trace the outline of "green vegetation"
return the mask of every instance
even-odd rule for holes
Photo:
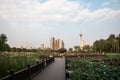
[[[120,53],[120,33],[119,36],[114,37],[116,36],[113,34],[112,34],[108,37],[109,38],[105,40],[103,39],[95,41],[93,45],[93,49],[95,52],[99,52],[102,53],[100,52],[114,53]]]
[[[40,61],[40,55],[36,54],[24,53],[3,53],[5,54],[0,54],[0,78],[5,76],[9,74],[9,70],[14,70],[15,72],[27,67],[27,65],[31,65],[36,64],[37,61]]]
[[[110,60],[115,59],[120,59],[120,54],[116,53],[111,53],[113,54],[107,54],[106,59],[105,57],[106,61],[108,59],[112,59]]]
[[[6,42],[7,42],[7,36],[4,34],[0,34],[0,52],[6,51],[10,51],[10,47],[9,46]]]
[[[70,70],[74,71],[73,72],[71,76],[71,80],[120,80],[120,66],[118,66],[112,65],[112,66],[103,62],[103,59],[99,58],[101,59],[95,58],[77,58],[75,59],[68,59],[68,63],[69,63],[71,67],[70,66]],[[120,59],[120,57],[116,57],[117,53],[116,55],[109,55],[108,54],[107,59],[109,58],[110,59]]]

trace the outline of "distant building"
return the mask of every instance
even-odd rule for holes
[[[60,39],[55,39],[53,36],[50,40],[50,48],[54,50],[57,50],[61,48],[64,48],[64,43],[62,39],[60,44]]]
[[[62,39],[61,42],[61,48],[64,48],[64,43]]]
[[[61,48],[60,47],[60,39],[58,39],[57,42],[57,49]]]
[[[25,43],[19,48],[24,49],[22,48],[28,49],[32,49],[32,47],[30,43],[28,42]]]
[[[45,48],[43,43],[42,45],[41,43],[41,49],[44,49]]]
[[[58,45],[57,47],[58,44],[56,39],[55,42],[55,49],[58,49]]]
[[[50,40],[50,47],[51,49],[55,49],[55,38],[53,36]]]

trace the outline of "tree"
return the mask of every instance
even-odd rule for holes
[[[113,34],[111,34],[108,39],[108,40],[111,39],[115,39],[115,35]]]
[[[5,42],[7,42],[7,36],[4,34],[0,34],[0,51],[9,51],[10,49],[9,45]]]
[[[118,52],[120,53],[120,34],[115,38],[117,39],[119,44],[119,48]]]
[[[110,52],[119,52],[119,37],[120,35],[117,37],[116,38],[114,34],[111,34],[108,39],[107,39],[109,43],[108,44]]]
[[[64,48],[60,48],[62,49],[58,49],[59,54],[60,53],[64,53],[68,51]]]
[[[109,39],[103,40],[103,39],[95,41],[93,44],[93,50],[96,52],[110,52],[115,53],[116,52],[120,52],[120,35],[116,37],[114,36],[116,35],[112,34],[107,38]]]
[[[90,46],[89,45],[85,45],[83,48],[83,50],[88,51],[90,51]]]
[[[7,36],[4,34],[0,34],[0,41],[4,43],[7,41]]]
[[[3,46],[3,51],[10,51],[10,46],[9,45],[5,43]]]
[[[98,48],[99,44],[99,41],[98,40],[94,42],[93,45],[93,49],[95,52],[99,51],[99,46]]]
[[[74,46],[75,51],[78,52],[80,48],[79,46]]]
[[[69,52],[72,52],[73,50],[73,48],[69,48]]]
[[[16,52],[16,47],[12,47],[14,48],[11,48],[11,52]]]

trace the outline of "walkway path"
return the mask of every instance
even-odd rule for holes
[[[55,58],[55,61],[48,66],[46,67],[48,68],[46,68],[32,79],[33,80],[65,80],[65,59],[63,58]]]

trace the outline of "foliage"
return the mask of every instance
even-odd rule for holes
[[[19,48],[14,47],[9,50],[12,52],[37,52],[37,49],[32,49],[20,48]]]
[[[78,46],[74,46],[75,52],[79,52],[80,51],[80,47]]]
[[[106,61],[108,58],[109,60],[112,59],[110,60],[115,59],[120,59],[120,54],[116,53],[111,53],[113,54],[107,54],[106,59],[105,57]]]
[[[0,34],[0,52],[6,51],[10,51],[10,47],[9,46],[6,42],[7,42],[7,36],[4,34]]]
[[[71,80],[119,80],[120,78],[120,66],[110,66],[106,64],[102,64],[99,62],[93,62],[89,59],[69,59],[68,61],[71,66],[71,70],[73,71],[71,78]]]
[[[109,39],[103,40],[105,39],[98,40],[93,43],[93,50],[97,52],[101,52],[99,53],[103,52],[107,52],[116,53],[114,52],[120,53],[120,33],[119,36],[115,37],[115,36],[116,35],[112,34],[107,38]]]
[[[60,53],[64,53],[68,51],[64,48],[60,48],[62,49],[58,49],[59,54]]]
[[[73,52],[73,48],[69,48],[69,52],[72,53]]]
[[[89,45],[85,45],[83,48],[84,51],[90,51],[91,47]]]
[[[29,54],[23,53],[25,54],[21,53],[21,54],[16,53],[12,54],[11,52],[11,54],[7,53],[3,53],[5,54],[0,54],[0,78],[9,74],[9,72],[8,71],[12,69],[15,71],[18,71],[26,67],[28,66],[26,65],[32,65],[36,63],[38,61],[39,61],[40,58],[38,54]]]

